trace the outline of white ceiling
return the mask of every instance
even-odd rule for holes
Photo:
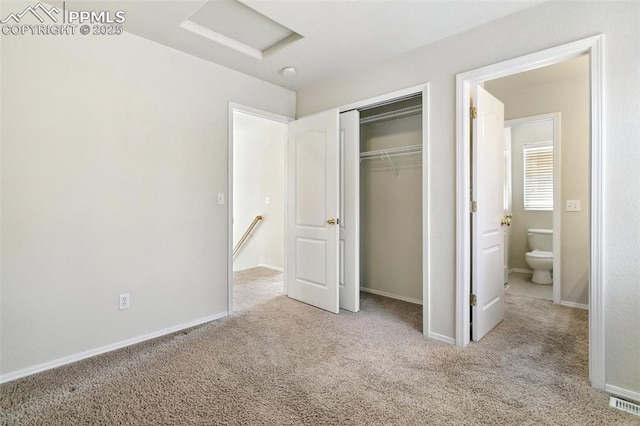
[[[245,5],[298,34],[301,38],[260,59],[245,54],[182,28],[181,24],[209,2],[207,0],[155,1],[70,1],[74,9],[103,10],[123,10],[127,13],[124,30],[162,44],[293,90],[297,90],[320,80],[356,71],[430,43],[538,4],[543,0],[523,0],[511,1],[501,0],[471,1],[448,0],[400,1],[300,1],[241,0]],[[298,73],[293,77],[282,76],[279,70],[288,66],[296,67]],[[233,27],[234,18],[230,15],[228,23]]]

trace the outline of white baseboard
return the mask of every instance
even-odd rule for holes
[[[529,274],[533,274],[533,271],[528,269],[520,268],[510,268],[508,272],[509,274],[513,272]]]
[[[566,301],[562,301],[561,300],[560,305],[569,307],[582,309],[587,310],[589,309],[589,306],[585,304],[583,304],[572,302]]]
[[[631,400],[636,402],[640,402],[640,393],[621,388],[619,387],[606,384],[605,387],[605,391],[613,395],[624,399]]]
[[[440,341],[451,345],[455,345],[455,339],[450,337],[446,336],[436,333],[430,332],[428,336],[430,338],[434,340]]]
[[[260,264],[258,266],[260,267],[264,267],[270,269],[281,272],[284,272],[284,268],[282,267],[266,264]]]
[[[422,305],[422,300],[420,300],[391,293],[381,291],[361,286],[359,291],[361,291],[378,295],[395,299],[415,304]]]
[[[119,349],[189,328],[206,323],[228,316],[228,312],[225,312],[210,316],[186,323],[164,329],[151,333],[111,344],[54,360],[5,374],[0,375],[0,383],[3,383],[15,380],[55,368]]]

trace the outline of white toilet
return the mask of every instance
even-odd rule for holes
[[[532,282],[539,284],[552,284],[551,272],[553,265],[553,231],[548,229],[527,229],[527,236],[528,244],[531,251],[526,253],[525,258],[527,263],[533,270]]]

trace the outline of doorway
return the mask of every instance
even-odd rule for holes
[[[602,281],[602,259],[601,250],[603,233],[602,226],[602,192],[603,168],[602,147],[603,143],[602,126],[602,35],[590,38],[507,61],[470,71],[457,76],[457,111],[456,115],[457,135],[457,203],[456,226],[457,230],[456,257],[456,285],[457,289],[456,304],[456,345],[465,347],[470,341],[470,326],[471,252],[472,233],[469,217],[471,211],[471,157],[468,142],[470,135],[470,99],[471,87],[486,81],[558,63],[587,54],[590,62],[590,144],[590,195],[589,211],[590,215],[589,280],[589,369],[592,386],[599,389],[604,389],[604,337]]]
[[[228,313],[247,309],[283,293],[284,247],[284,219],[285,153],[288,118],[279,116],[240,105],[230,104],[229,113],[229,171],[228,210],[230,219],[229,236]]]
[[[508,157],[508,171],[505,184],[505,194],[509,200],[508,206],[511,222],[506,230],[508,241],[505,245],[507,278],[504,282],[509,284],[511,293],[553,301],[555,303],[561,303],[562,250],[561,205],[562,160],[561,155],[561,112],[505,120],[505,144]],[[552,243],[548,250],[552,255],[551,283],[544,284],[532,282],[532,271],[525,254],[533,250],[528,239],[539,235]],[[585,121],[579,124],[588,131],[588,102],[586,98],[581,106],[585,113]],[[540,97],[545,97],[548,93],[549,86],[542,85],[533,87]],[[584,179],[580,181],[586,192],[587,186],[587,164],[586,159],[580,171],[584,173]],[[514,113],[507,102],[505,106],[505,115],[510,118]],[[495,87],[487,89],[500,99],[505,99]],[[549,237],[535,230],[543,230],[552,232]],[[550,88],[557,89],[561,83],[552,83]],[[587,152],[586,139],[581,149]],[[582,234],[588,235],[588,228],[584,227]],[[588,84],[584,86],[588,94]],[[586,261],[580,264],[587,267]]]

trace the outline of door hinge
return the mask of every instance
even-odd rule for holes
[[[472,306],[476,306],[477,304],[477,296],[475,294],[471,294],[470,297],[470,305]]]
[[[475,213],[476,211],[477,213],[477,202],[475,201],[471,201],[471,212]]]
[[[477,117],[477,108],[473,106],[470,109],[470,114],[472,119],[478,118]]]

